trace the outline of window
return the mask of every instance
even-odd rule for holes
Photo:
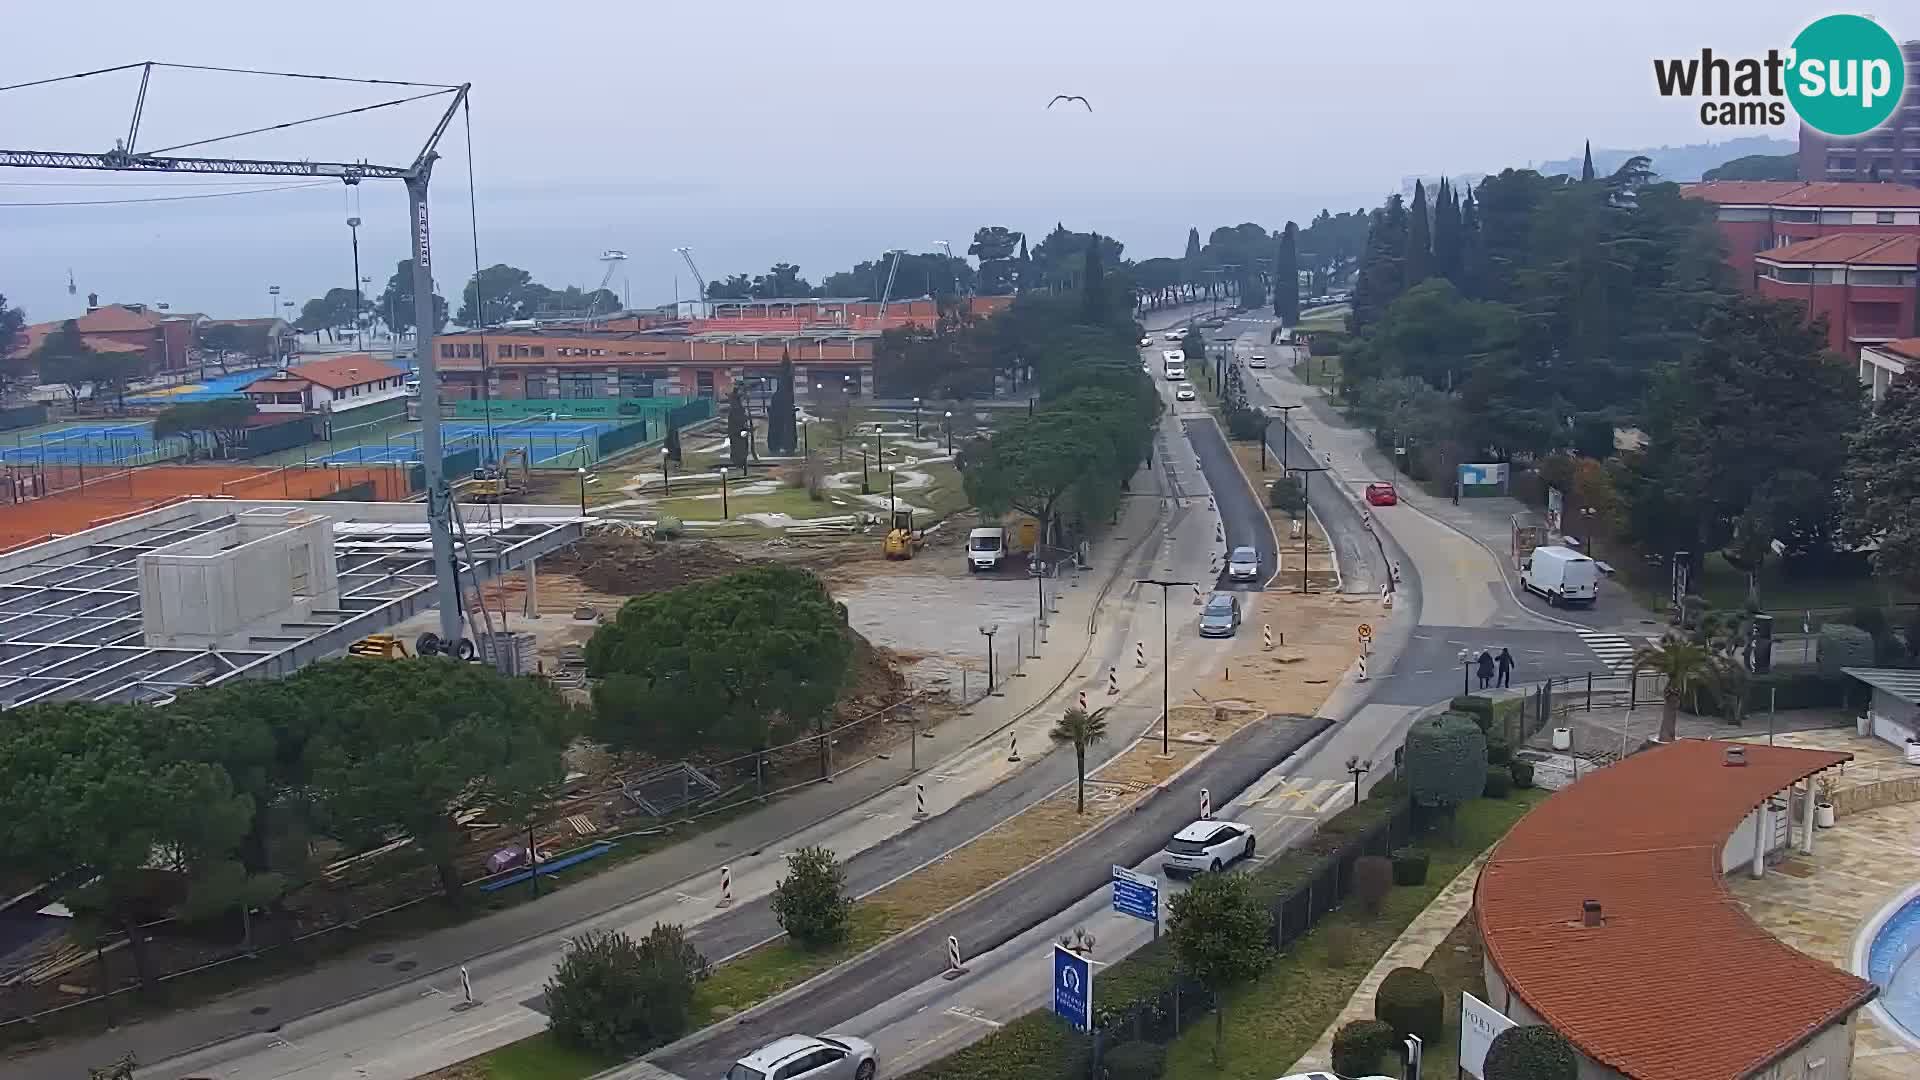
[[[1873,167],[1878,170],[1880,174],[1884,176],[1893,170],[1893,160],[1889,157],[1876,157],[1872,163]]]
[[[1853,269],[1850,275],[1852,284],[1867,286],[1910,286],[1915,284],[1916,274],[1914,270],[1874,269]]]
[[[1826,210],[1820,212],[1819,219],[1821,224],[1853,224],[1853,215],[1851,211],[1841,210]]]
[[[471,349],[469,345],[464,343],[455,345],[455,352],[456,358],[471,358]]]
[[[525,380],[524,397],[530,399],[544,399],[547,395],[546,380],[538,376],[528,376]]]
[[[512,346],[508,344],[497,344],[495,348],[495,353],[496,359],[504,359],[509,358],[512,354]]]
[[[440,353],[441,357],[450,359],[454,357],[454,345],[447,343],[440,344]]]
[[[1811,271],[1811,284],[1845,284],[1847,271],[1839,268],[1817,268]]]
[[[1895,216],[1893,212],[1889,211],[1877,211],[1875,214],[1875,223],[1881,225],[1892,225],[1895,221]]]
[[[529,356],[529,347],[524,344],[519,344],[514,346],[514,355],[518,357],[525,357]]]
[[[1814,223],[1817,219],[1816,211],[1809,210],[1791,210],[1784,209],[1775,211],[1774,221],[1790,223]]]
[[[559,376],[560,397],[564,399],[583,399],[595,397],[595,377],[588,375],[569,375]]]
[[[1856,168],[1855,158],[1851,155],[1830,155],[1828,161],[1828,169],[1847,172],[1853,172]]]
[[[1804,267],[1784,267],[1775,266],[1765,268],[1765,276],[1779,282],[1805,284],[1811,282],[1811,271]]]
[[[545,358],[545,350],[544,346],[539,345],[531,346],[531,356],[535,358]]]
[[[1717,220],[1731,222],[1762,222],[1770,220],[1770,211],[1763,207],[1720,207],[1717,212]]]

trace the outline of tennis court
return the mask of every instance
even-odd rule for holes
[[[245,387],[253,382],[270,375],[277,369],[270,367],[262,367],[243,371],[227,373],[197,382],[147,391],[126,397],[126,401],[131,404],[149,406],[162,406],[240,397]]]
[[[155,441],[150,423],[97,423],[73,425],[14,437],[14,446],[0,448],[0,462],[9,465],[106,465],[144,463],[157,457],[184,452],[185,444],[178,437]]]
[[[573,467],[587,465],[598,459],[598,437],[623,426],[621,421],[495,421],[491,427],[491,447],[487,446],[490,432],[487,423],[471,421],[442,421],[443,452],[450,454],[479,448],[481,460],[496,460],[515,449],[525,453],[531,467]],[[315,460],[328,465],[353,465],[383,463],[411,463],[419,460],[418,431],[417,427],[383,436],[381,443],[370,442],[340,450]]]

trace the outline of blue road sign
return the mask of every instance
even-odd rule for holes
[[[1159,907],[1158,881],[1150,876],[1138,874],[1120,866],[1112,866],[1112,909],[1119,913],[1157,924]]]
[[[1056,945],[1054,951],[1053,976],[1053,1011],[1071,1024],[1075,1030],[1085,1032],[1090,1030],[1093,968],[1089,960],[1064,947]]]

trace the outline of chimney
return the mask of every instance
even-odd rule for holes
[[[1589,928],[1596,928],[1602,926],[1604,922],[1601,902],[1589,899],[1584,901],[1582,906],[1583,916],[1583,926]]]
[[[1744,746],[1736,745],[1730,745],[1725,748],[1723,766],[1728,767],[1744,767],[1747,763]]]
[[[87,299],[87,311],[92,312],[98,309],[99,305],[99,300],[97,292],[89,292]]]

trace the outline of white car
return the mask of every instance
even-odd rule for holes
[[[1257,550],[1250,546],[1242,546],[1232,549],[1228,561],[1227,574],[1230,580],[1241,581],[1255,581],[1260,575],[1260,560]]]
[[[1186,357],[1183,350],[1177,349],[1171,350],[1163,350],[1163,361],[1169,364],[1176,364],[1183,363]]]
[[[1164,340],[1171,342],[1183,340],[1185,334],[1184,330],[1177,328],[1167,331],[1163,336]]]
[[[1139,347],[1144,348],[1150,347],[1152,343],[1152,340],[1150,336],[1143,336],[1139,342]]]
[[[725,1075],[725,1080],[872,1080],[877,1070],[874,1047],[864,1040],[850,1036],[830,1034],[818,1037],[791,1035],[780,1038],[738,1060]]]
[[[1183,366],[1175,365],[1168,365],[1164,370],[1165,378],[1171,381],[1179,382],[1186,380],[1186,374]]]
[[[1177,401],[1193,401],[1196,397],[1195,389],[1192,384],[1183,382],[1177,386],[1175,393],[1175,397]]]
[[[1264,354],[1258,353],[1253,353],[1249,359],[1249,367],[1253,369],[1263,369],[1267,368],[1267,358]]]
[[[1244,824],[1220,820],[1199,820],[1180,830],[1167,844],[1164,853],[1163,872],[1169,875],[1217,872],[1237,859],[1254,857],[1256,843],[1253,830]]]

